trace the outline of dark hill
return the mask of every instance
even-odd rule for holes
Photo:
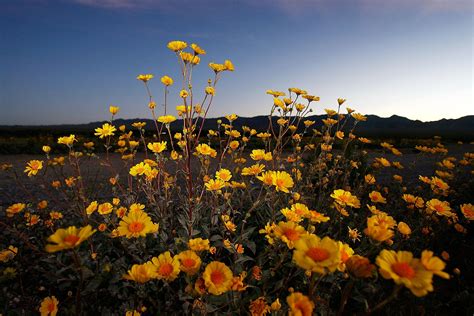
[[[428,122],[424,122],[417,120],[411,120],[407,118],[395,115],[385,118],[374,115],[368,115],[368,121],[359,123],[356,130],[357,135],[369,137],[380,137],[423,138],[435,136],[440,136],[444,138],[470,140],[474,140],[474,115],[466,116],[456,119],[443,119],[436,121]],[[104,122],[92,122],[85,124],[62,125],[24,126],[16,125],[8,126],[6,125],[0,126],[0,136],[6,137],[13,136],[29,136],[33,134],[41,134],[56,135],[69,133],[88,134],[92,135],[92,131]],[[268,123],[268,116],[256,116],[254,117],[240,117],[234,122],[234,126],[238,128],[246,126],[262,131],[267,129]],[[130,127],[133,122],[142,121],[147,123],[146,129],[154,130],[154,124],[152,120],[146,119],[118,119],[114,121],[114,125],[118,126],[123,124]],[[217,120],[221,119],[225,122],[226,118],[207,118],[204,127],[205,130],[217,128]],[[316,121],[316,128],[321,126],[321,120],[327,116],[319,115],[321,116],[309,116],[307,119]],[[172,130],[176,130],[180,128],[182,121],[178,120],[171,125]],[[352,126],[352,122],[348,122],[347,127]]]

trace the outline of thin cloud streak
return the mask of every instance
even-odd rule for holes
[[[72,0],[75,2],[82,5],[90,6],[108,9],[169,9],[183,6],[186,7],[190,5],[195,6],[197,5],[202,6],[209,5],[216,6],[230,4],[234,5],[239,4],[256,7],[271,7],[279,9],[286,12],[302,12],[307,9],[319,9],[323,10],[337,6],[346,6],[350,5],[359,7],[363,10],[369,9],[392,10],[402,9],[415,10],[426,12],[451,11],[464,11],[473,9],[473,3],[469,0],[358,0],[354,1],[348,0],[262,0],[258,1],[250,0],[231,1],[213,0],[206,0],[197,2],[190,0],[179,0],[175,1],[161,0]],[[27,0],[29,1],[38,2],[34,0]]]

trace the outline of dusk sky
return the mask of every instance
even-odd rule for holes
[[[83,123],[108,119],[108,105],[120,106],[120,118],[150,118],[146,94],[142,83],[135,79],[139,73],[153,73],[156,78],[149,83],[153,93],[160,103],[163,89],[158,77],[166,75],[179,79],[177,58],[165,45],[172,40],[181,40],[199,45],[207,51],[193,75],[195,91],[202,90],[212,73],[207,64],[212,61],[220,63],[229,58],[235,64],[235,72],[226,72],[217,87],[216,97],[211,113],[212,117],[233,113],[243,116],[268,114],[273,99],[264,93],[268,89],[285,91],[290,87],[298,87],[321,97],[321,101],[313,106],[316,114],[321,114],[324,108],[336,107],[338,97],[347,98],[347,105],[363,113],[386,117],[394,114],[425,121],[474,115],[473,84],[473,9],[471,0],[234,0],[178,1],[148,0],[0,0],[0,125]],[[169,104],[173,110],[179,101],[174,97]],[[170,93],[177,94],[176,84]]]

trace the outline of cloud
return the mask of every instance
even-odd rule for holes
[[[404,10],[428,12],[448,11],[472,11],[473,7],[472,0],[17,0],[13,3],[28,4],[41,4],[59,2],[68,3],[72,2],[81,5],[106,9],[148,9],[179,10],[182,8],[195,8],[217,7],[233,6],[231,7],[243,6],[274,9],[289,13],[319,10],[323,11],[348,6],[365,10]]]

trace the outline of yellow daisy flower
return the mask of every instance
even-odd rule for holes
[[[203,274],[203,278],[208,292],[214,295],[220,295],[230,290],[231,286],[232,286],[233,274],[231,270],[228,266],[223,263],[217,261],[213,261],[207,265]]]
[[[88,239],[96,230],[92,230],[92,226],[88,225],[81,228],[76,228],[75,226],[71,226],[66,229],[58,229],[54,234],[50,236],[47,240],[54,244],[48,244],[45,249],[48,253],[60,251],[66,249],[70,249],[78,246],[84,241]]]

